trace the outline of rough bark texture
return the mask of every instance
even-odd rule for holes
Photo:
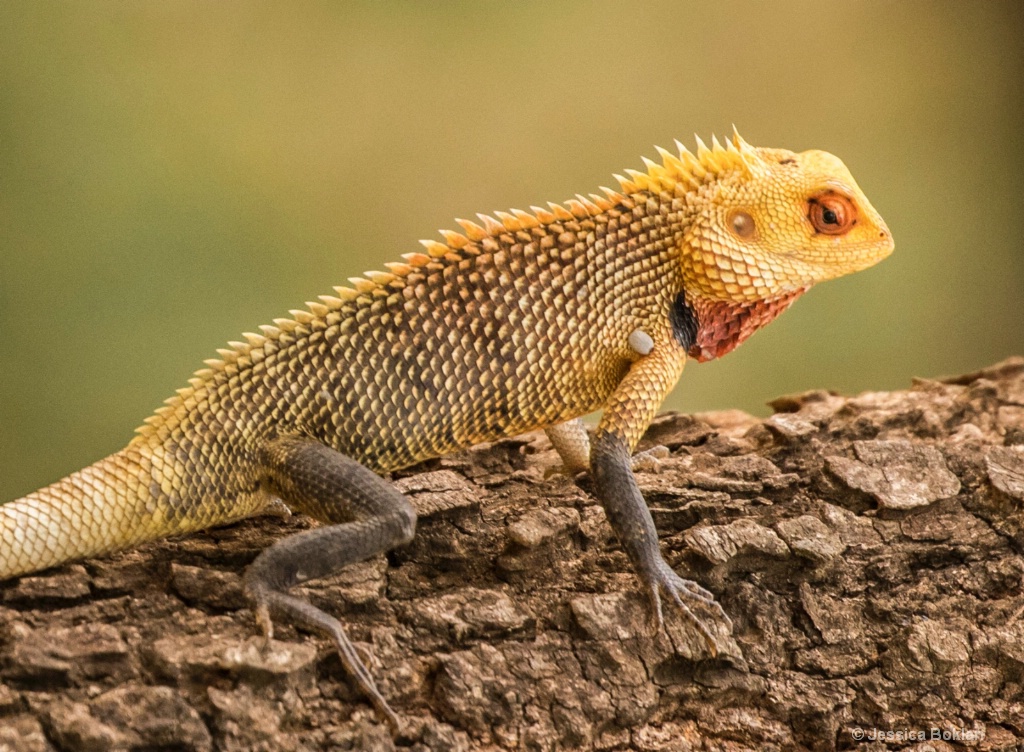
[[[651,635],[643,597],[586,481],[551,474],[558,461],[541,435],[501,442],[403,474],[397,481],[424,513],[414,544],[304,591],[320,606],[338,615],[372,654],[380,687],[407,724],[394,742],[347,681],[328,642],[279,624],[276,643],[261,652],[239,577],[261,548],[309,521],[265,518],[10,582],[0,587],[0,750],[393,750],[648,750],[1017,749],[1024,742],[1024,359],[1012,359],[984,371],[942,382],[917,381],[909,391],[844,398],[820,391],[780,399],[767,421],[737,412],[662,416],[644,441],[669,447],[672,455],[638,476],[671,564],[714,591],[734,622],[733,640],[716,660],[671,609],[667,633]]]

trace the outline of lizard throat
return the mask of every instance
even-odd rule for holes
[[[805,287],[770,299],[741,302],[714,300],[697,296],[685,302],[697,322],[695,339],[688,349],[688,355],[702,363],[722,356],[731,351],[755,332],[769,323],[785,310],[809,288]]]

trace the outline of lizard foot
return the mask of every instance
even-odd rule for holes
[[[668,458],[671,454],[669,448],[663,445],[658,445],[634,455],[630,458],[631,469],[636,472],[660,472],[662,468],[662,460]],[[585,472],[589,472],[589,468],[571,468],[563,464],[546,468],[543,475],[545,480],[557,475],[565,475],[571,478]]]
[[[728,631],[732,631],[732,622],[710,592],[693,581],[682,578],[663,560],[647,582],[655,633],[664,628],[664,620],[661,597],[662,592],[675,604],[704,640],[712,657],[717,657],[719,653],[718,643],[708,625],[709,621],[724,624]]]
[[[631,457],[631,469],[635,472],[660,472],[662,465],[661,460],[670,456],[670,451],[667,446],[659,445],[638,453]]]
[[[261,648],[264,652],[268,650],[273,640],[274,630],[272,619],[270,615],[269,606],[264,602],[259,602],[254,609],[254,613],[258,628],[262,634],[262,644]]]
[[[256,603],[255,609],[256,619],[268,647],[273,635],[273,626],[270,614],[271,607],[290,616],[296,622],[312,627],[328,634],[334,643],[343,666],[356,684],[387,724],[393,737],[398,735],[401,725],[399,717],[380,693],[364,661],[370,657],[369,651],[352,643],[344,631],[342,624],[335,618],[317,608],[308,602],[286,593],[250,584],[249,593]]]

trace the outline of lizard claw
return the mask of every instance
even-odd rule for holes
[[[661,597],[662,591],[673,602],[703,639],[712,657],[717,657],[719,652],[717,641],[709,628],[708,623],[714,621],[724,624],[730,632],[732,628],[731,621],[712,594],[695,582],[681,577],[662,560],[648,583],[655,633],[664,629],[664,620]]]

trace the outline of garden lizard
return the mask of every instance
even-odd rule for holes
[[[690,358],[705,361],[722,356],[781,313],[814,283],[870,267],[893,251],[891,234],[841,161],[827,152],[754,148],[736,134],[724,144],[660,152],[661,162],[645,160],[645,169],[617,176],[620,187],[542,207],[479,216],[480,222],[458,220],[463,232],[445,231],[382,272],[371,272],[231,344],[149,418],[126,448],[39,491],[0,506],[0,579],[248,517],[281,502],[326,524],[285,538],[259,554],[243,580],[265,636],[272,636],[271,611],[331,636],[356,683],[395,730],[399,723],[337,620],[289,591],[291,587],[402,545],[414,537],[416,511],[381,474],[491,440],[545,427],[568,472],[591,470],[596,494],[647,595],[658,627],[665,597],[716,650],[709,623],[730,623],[710,592],[677,574],[660,554],[657,532],[631,469],[631,453]],[[591,439],[579,418],[601,408],[604,412]]]

